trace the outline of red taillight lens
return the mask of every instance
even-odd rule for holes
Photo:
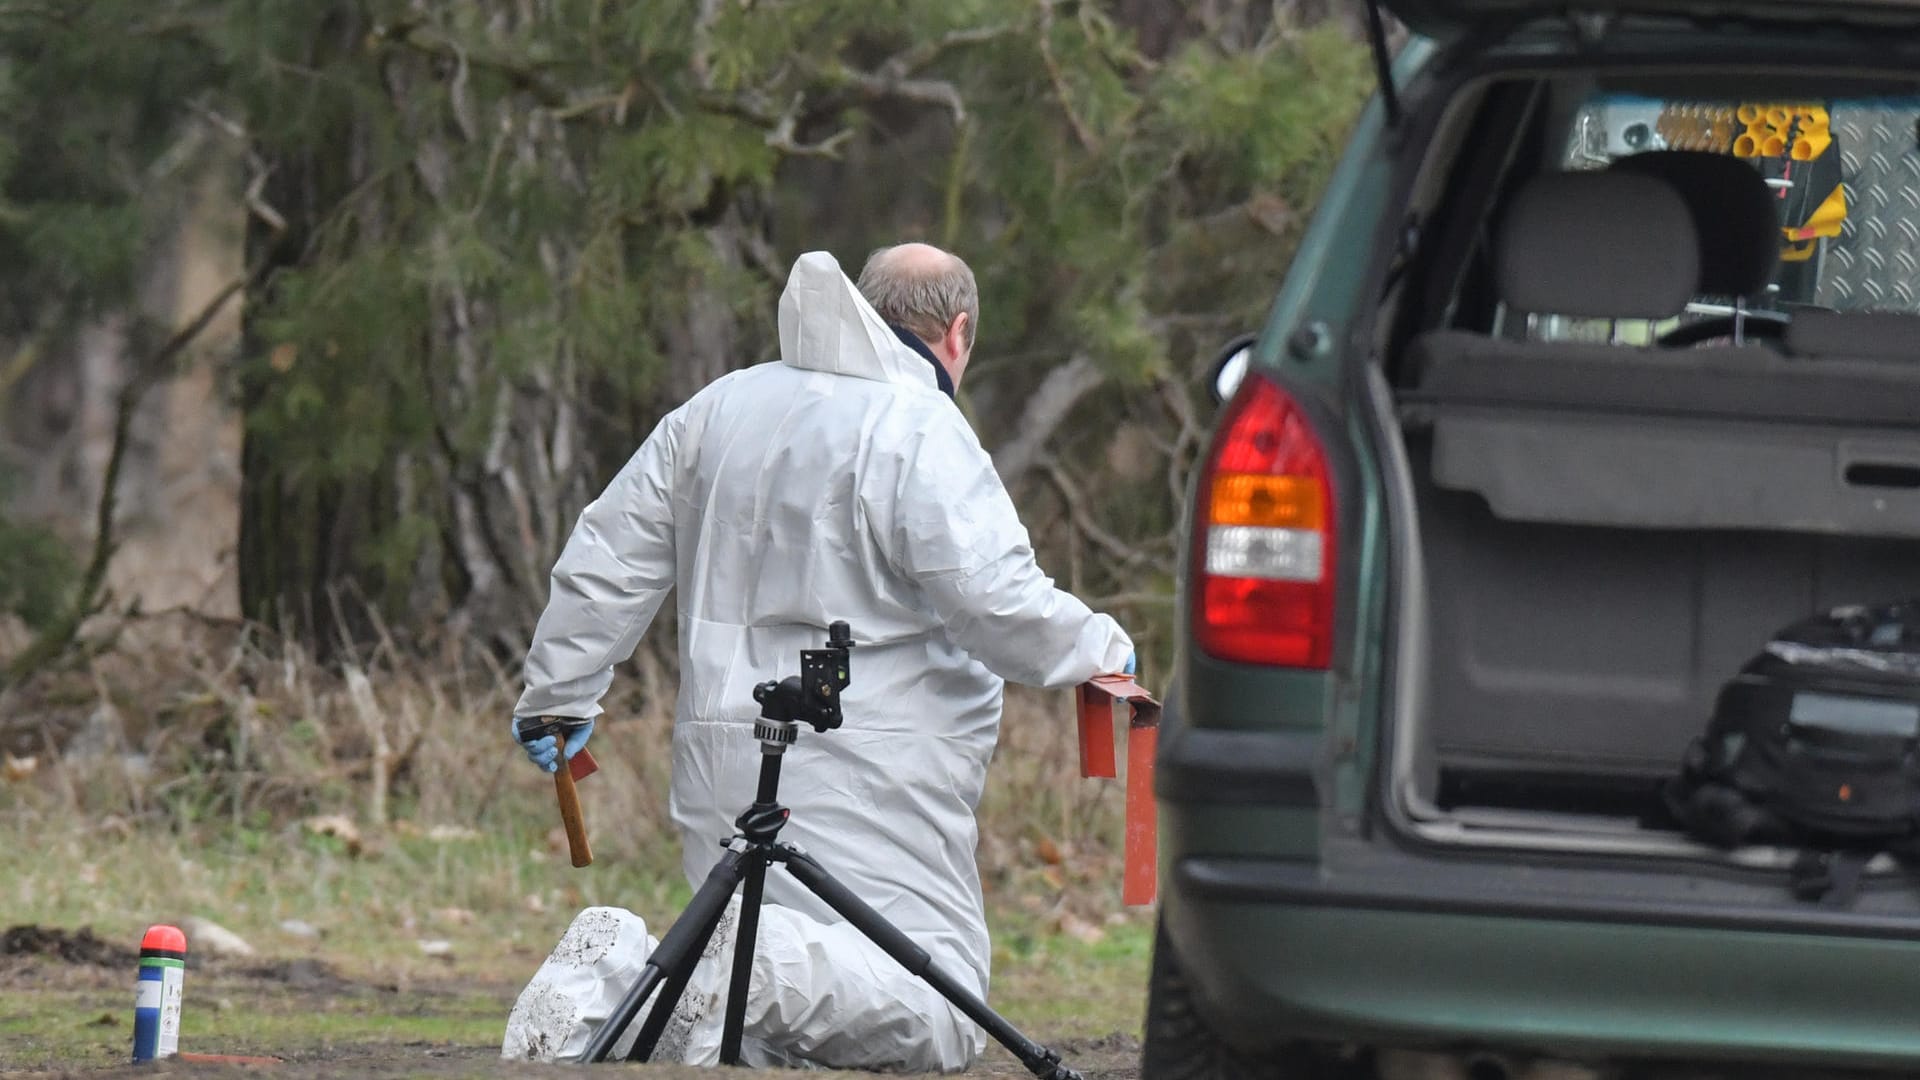
[[[1231,661],[1323,670],[1330,666],[1334,623],[1335,509],[1325,449],[1296,402],[1271,380],[1251,372],[1227,409],[1202,476],[1194,551],[1194,629],[1199,646],[1210,655]]]

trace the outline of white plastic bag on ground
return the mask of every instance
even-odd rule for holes
[[[580,1061],[595,1033],[606,1023],[628,989],[637,981],[658,940],[647,932],[645,921],[629,910],[596,906],[581,912],[520,996],[510,1014],[502,1047],[503,1058],[553,1062]],[[740,905],[738,896],[729,905],[655,1049],[653,1060],[691,1064],[717,1064],[723,1028],[730,960]],[[659,994],[654,992],[615,1045],[610,1058],[624,1059]],[[784,1059],[764,1053],[755,1040],[743,1039],[742,1062],[761,1066],[785,1064]]]
[[[518,998],[508,1018],[502,1049],[504,1058],[546,1062],[579,1060],[596,1030],[612,1012],[625,988],[632,985],[658,941],[647,933],[645,922],[631,912],[609,907],[592,907],[581,912]],[[632,1043],[628,1036],[616,1050],[619,1055]]]
[[[801,913],[771,904],[763,905],[742,1041],[742,1064],[759,1067],[815,1065],[924,1072],[964,1070],[983,1047],[983,1032],[846,923],[822,924]],[[583,910],[519,997],[509,1017],[501,1056],[519,1060],[577,1062],[658,945],[639,916],[619,908],[597,907]],[[710,941],[652,1057],[655,1061],[710,1065],[718,1062],[740,901],[736,895]],[[651,997],[614,1047],[611,1058],[624,1058],[654,1002]]]

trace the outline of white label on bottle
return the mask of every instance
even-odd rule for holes
[[[184,973],[183,968],[169,967],[163,972],[160,1026],[156,1050],[156,1058],[177,1055],[181,1020]]]

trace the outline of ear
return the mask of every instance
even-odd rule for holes
[[[950,322],[945,335],[945,343],[952,355],[960,355],[966,351],[969,313],[961,312]]]

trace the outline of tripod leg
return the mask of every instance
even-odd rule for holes
[[[650,1011],[627,1055],[625,1060],[642,1062],[649,1061],[687,986],[700,957],[705,951],[715,929],[717,918],[708,922],[690,950],[691,961],[682,963],[666,977],[654,1008]]]
[[[730,1066],[738,1064],[744,1024],[744,1018],[754,954],[766,871],[766,861],[763,857],[747,868],[744,879],[743,898],[732,962],[732,969],[719,1060],[720,1064]]]
[[[779,850],[792,876],[915,976],[919,977],[1015,1055],[1034,1076],[1047,1080],[1082,1080],[1079,1073],[1062,1063],[1058,1053],[1032,1041],[953,978],[933,965],[929,955],[866,903],[831,876],[815,860],[793,848],[781,844]]]
[[[656,946],[635,985],[627,991],[586,1049],[584,1060],[590,1063],[603,1062],[655,987],[665,978],[672,978],[675,985],[683,989],[707,938],[711,935],[744,871],[741,863],[751,861],[764,869],[765,856],[729,851],[720,859],[685,910]],[[645,1027],[652,1028],[657,1017],[662,1028],[678,1001],[678,994],[660,996]]]

